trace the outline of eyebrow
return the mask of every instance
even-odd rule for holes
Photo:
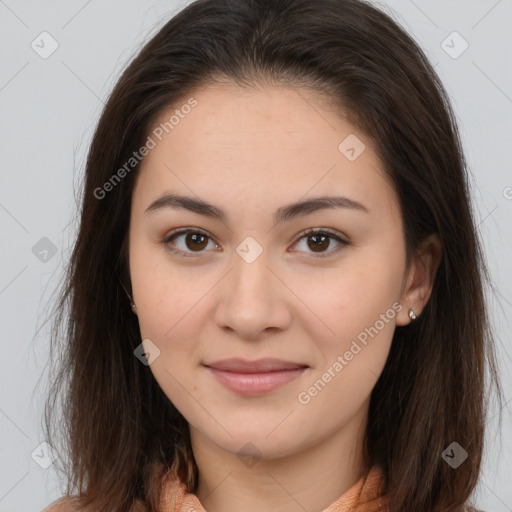
[[[369,209],[361,203],[346,197],[340,196],[321,196],[283,206],[276,210],[273,216],[274,227],[278,223],[319,211],[340,208],[350,209],[362,212],[369,213]],[[200,199],[188,196],[173,194],[166,194],[156,200],[145,210],[145,214],[159,210],[163,208],[183,209],[211,218],[219,220],[223,222],[227,221],[227,215],[224,211],[212,204]]]

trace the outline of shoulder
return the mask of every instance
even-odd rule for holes
[[[74,500],[68,497],[64,497],[52,503],[41,512],[80,512],[80,509]]]
[[[91,506],[84,508],[79,505],[76,498],[65,496],[52,503],[41,512],[90,512],[93,510],[95,512],[99,509],[94,508]],[[129,510],[129,512],[144,512],[147,510],[145,506],[138,499]]]

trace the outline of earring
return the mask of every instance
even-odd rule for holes
[[[136,306],[134,302],[129,294],[126,289],[121,280],[119,278],[119,281],[127,296],[130,302],[131,307],[132,309],[136,309]]]
[[[413,320],[415,320],[417,317],[412,309],[410,309],[408,315],[409,313],[409,317]]]

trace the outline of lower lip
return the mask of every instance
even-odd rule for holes
[[[291,370],[286,370],[263,373],[238,373],[216,369],[210,367],[206,367],[215,377],[220,383],[229,389],[240,394],[249,395],[257,395],[272,391],[285,384],[299,377],[307,368],[304,367]]]

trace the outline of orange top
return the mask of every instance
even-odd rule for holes
[[[378,466],[373,466],[370,470],[367,475],[363,477],[334,502],[321,512],[388,512],[388,496],[383,494],[384,484],[384,476],[382,468]],[[206,512],[195,494],[187,493],[183,484],[176,478],[171,477],[166,480],[162,499],[161,508],[162,512]]]

